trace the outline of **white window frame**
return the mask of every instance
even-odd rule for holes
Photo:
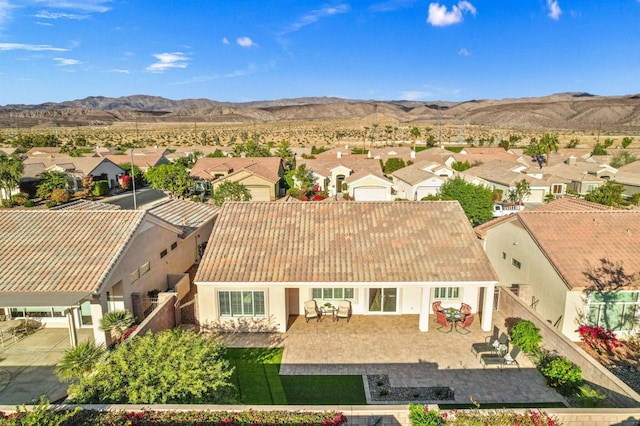
[[[443,301],[452,300],[461,300],[461,294],[460,287],[434,287],[434,300],[439,300]]]
[[[324,287],[322,288],[312,288],[311,295],[312,299],[319,300],[347,300],[354,301],[356,297],[356,293],[355,288],[351,287]],[[336,294],[336,290],[340,292],[339,294]],[[350,297],[347,297],[347,294],[350,294]]]
[[[218,292],[218,299],[219,317],[266,317],[266,304],[265,291],[259,290],[222,290]],[[247,309],[247,305],[243,299],[251,294],[251,309]],[[233,294],[236,297],[240,296],[240,303],[236,306],[233,305]],[[259,305],[259,300],[256,300],[256,296],[262,299],[262,306]],[[239,309],[234,312],[234,308],[241,308]]]

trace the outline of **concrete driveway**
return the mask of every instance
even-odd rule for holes
[[[37,402],[41,395],[45,395],[52,402],[66,397],[67,383],[60,382],[54,372],[55,365],[62,357],[66,349],[70,347],[67,329],[44,328],[16,342],[6,342],[4,348],[0,346],[0,405],[15,406]],[[85,341],[92,338],[91,330],[82,329],[78,331],[78,341]]]

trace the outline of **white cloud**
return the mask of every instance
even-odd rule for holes
[[[561,9],[557,0],[547,0],[547,5],[549,9],[549,11],[548,15],[551,19],[556,20],[558,20],[562,14],[563,13]]]
[[[464,48],[461,48],[458,52],[459,55],[462,56],[471,56],[471,54],[468,49]]]
[[[252,41],[251,38],[244,36],[246,37],[238,37],[236,41],[239,46],[247,48],[254,47],[258,45]]]
[[[282,34],[284,34],[297,31],[308,25],[312,24],[320,20],[320,19],[346,13],[350,10],[350,6],[347,4],[340,4],[336,6],[326,6],[319,9],[316,9],[301,17],[287,28]]]
[[[17,43],[0,43],[0,51],[20,50],[37,51],[68,51],[69,49],[55,47],[48,45],[37,45]]]
[[[227,37],[223,37],[222,42],[222,44],[227,45],[229,45],[229,39],[228,41]]]
[[[463,13],[467,12],[476,15],[476,8],[470,2],[463,0],[456,5],[452,6],[450,12],[445,5],[441,5],[438,3],[429,3],[427,22],[434,26],[445,26],[457,24],[463,21]]]
[[[79,61],[75,59],[63,58],[57,57],[59,58],[53,58],[57,63],[58,66],[71,66],[80,64],[80,61]]]
[[[9,20],[11,16],[11,11],[14,7],[10,4],[8,0],[0,0],[0,25],[1,25],[5,24],[3,23]]]
[[[188,57],[181,52],[170,52],[166,53],[153,54],[153,56],[159,61],[150,65],[146,69],[147,71],[159,73],[163,72],[167,69],[174,68],[186,68],[187,66]]]
[[[415,4],[416,0],[388,0],[383,2],[375,3],[368,8],[373,12],[390,12],[403,9],[410,8]]]
[[[76,10],[88,12],[94,12],[103,13],[112,9],[108,5],[112,3],[112,0],[36,0],[37,4],[43,7],[67,10]]]
[[[105,72],[113,73],[130,74],[130,71],[125,69],[112,69]]]
[[[403,91],[405,92],[401,92],[401,98],[399,99],[412,101],[417,100],[423,100],[430,96],[431,94],[427,92],[419,91]]]
[[[43,10],[34,15],[34,16],[38,18],[49,19],[58,19],[81,20],[85,20],[91,17],[88,15],[73,14],[71,13],[53,12],[45,11]]]

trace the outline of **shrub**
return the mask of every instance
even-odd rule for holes
[[[559,356],[552,359],[547,363],[539,368],[545,378],[548,386],[555,388],[563,395],[570,395],[576,392],[583,381],[580,368],[564,356]]]
[[[50,196],[52,200],[59,204],[65,203],[69,201],[70,197],[69,191],[65,189],[59,188],[57,188],[52,191]]]
[[[312,201],[321,201],[325,199],[326,198],[321,195],[322,194],[317,194],[312,197]]]
[[[11,198],[12,202],[16,204],[23,204],[27,201],[29,197],[28,194],[24,193],[18,193],[11,196]]]
[[[446,425],[446,420],[442,416],[438,410],[431,410],[426,406],[418,405],[414,404],[410,404],[409,411],[410,411],[409,418],[413,426],[431,426]]]
[[[2,207],[6,208],[10,208],[14,205],[13,204],[11,200],[3,199],[2,200]]]
[[[91,191],[94,196],[101,196],[105,195],[109,193],[109,182],[105,180],[100,180],[102,181],[95,181],[93,187]]]
[[[511,328],[510,334],[513,344],[517,345],[520,349],[526,353],[533,353],[538,352],[542,338],[539,332],[540,331],[531,321],[521,320]]]
[[[23,204],[22,202],[23,207],[30,208],[30,207],[34,207],[35,204],[33,200],[26,200]]]
[[[575,404],[579,407],[590,408],[594,408],[603,406],[607,396],[605,393],[600,392],[586,384],[582,384],[584,385],[578,387],[577,393],[575,397]]]
[[[56,201],[52,200],[48,200],[45,202],[45,206],[48,208],[51,208],[56,206],[59,204]]]
[[[615,348],[620,347],[622,344],[617,338],[611,329],[605,329],[604,327],[600,327],[585,325],[581,325],[578,330],[581,337],[588,346],[600,353],[604,350],[610,352]]]
[[[543,411],[526,410],[524,413],[517,413],[507,410],[500,410],[492,411],[487,413],[476,410],[471,411],[455,412],[455,418],[451,424],[462,425],[474,425],[509,426],[515,425],[522,426],[559,426],[560,424],[556,418]]]

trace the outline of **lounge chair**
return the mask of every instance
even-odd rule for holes
[[[337,321],[341,318],[346,318],[348,323],[352,313],[351,302],[347,300],[343,300],[338,302],[337,310],[336,315],[336,321]]]
[[[470,315],[466,315],[456,327],[456,331],[463,334],[469,334],[470,332],[471,331],[467,328],[473,323],[474,319],[474,315],[468,314]]]
[[[520,349],[514,345],[509,353],[503,355],[485,354],[481,355],[481,362],[485,368],[490,365],[496,365],[503,370],[506,366],[512,365],[516,365],[520,369],[519,363],[516,358],[520,352]]]
[[[443,328],[448,328],[448,330],[442,332],[451,332],[453,327],[453,322],[448,320],[446,314],[443,312],[439,312],[436,314],[436,318],[437,322],[441,325],[437,330],[441,332]]]
[[[498,328],[494,326],[494,335],[485,337],[485,342],[473,343],[472,346],[472,351],[476,356],[481,353],[489,353],[497,355],[500,349],[501,344],[505,351],[508,350],[508,337],[504,332],[497,336]]]
[[[304,309],[305,319],[308,324],[309,320],[315,318],[317,322],[320,318],[320,312],[318,308],[317,304],[315,300],[309,300],[304,302]]]

